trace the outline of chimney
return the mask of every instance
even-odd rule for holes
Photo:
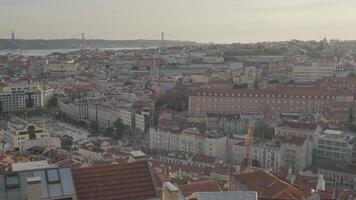
[[[164,182],[162,187],[162,191],[161,200],[178,200],[179,198],[179,189],[174,185],[170,182]]]
[[[41,199],[42,194],[41,191],[41,177],[28,177],[27,180],[26,199],[29,200],[37,200]]]

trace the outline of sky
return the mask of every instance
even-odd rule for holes
[[[46,39],[79,38],[82,31],[88,39],[160,39],[160,32],[165,32],[166,39],[224,43],[239,42],[278,41],[294,39],[307,40],[320,40],[326,37],[330,39],[356,39],[356,0],[0,0],[0,38],[9,38],[12,30],[15,30],[16,38],[27,39]]]

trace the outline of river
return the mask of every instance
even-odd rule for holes
[[[20,54],[26,56],[46,56],[56,52],[57,53],[67,53],[77,51],[81,49],[36,49],[22,50],[18,49],[16,50],[0,50],[0,55],[5,55],[9,53],[14,54]],[[142,49],[142,47],[123,47],[121,48],[99,48],[102,50],[115,50],[132,49]]]

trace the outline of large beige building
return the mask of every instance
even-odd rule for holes
[[[22,143],[26,141],[38,139],[45,139],[50,137],[50,135],[47,129],[37,127],[37,126],[33,124],[19,118],[15,117],[13,118],[12,118],[8,121],[7,125],[8,126],[1,129],[0,134],[1,138],[12,145],[13,147],[17,149],[21,148]]]
[[[221,114],[234,114],[244,112],[261,112],[266,115],[266,119],[275,119],[279,118],[281,113],[285,112],[314,113],[344,113],[354,105],[354,97],[351,92],[341,91],[321,90],[317,88],[289,87],[282,87],[277,89],[262,89],[258,90],[250,89],[217,89],[201,88],[193,91],[189,97],[189,113],[194,116],[203,116],[208,113]]]

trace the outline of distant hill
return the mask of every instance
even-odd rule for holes
[[[61,39],[45,40],[37,39],[33,40],[19,39],[14,40],[6,39],[0,39],[0,50],[11,49],[20,49],[24,50],[33,49],[77,49],[81,48],[83,41],[79,39]],[[96,48],[122,48],[129,47],[127,48],[140,47],[157,47],[161,45],[161,40],[111,40],[93,39],[85,40],[85,45],[90,47],[91,49]],[[167,40],[163,43],[168,46],[180,45],[195,44],[195,42],[185,41],[181,41]]]

